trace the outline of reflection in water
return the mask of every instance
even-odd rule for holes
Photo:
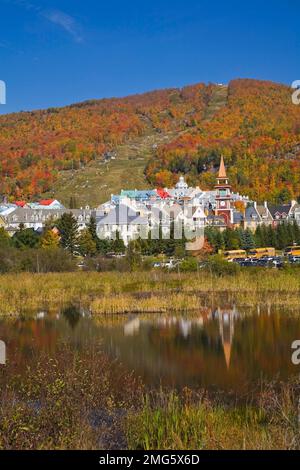
[[[79,322],[81,317],[79,308],[76,307],[71,305],[63,310],[62,313],[62,314],[65,318],[69,324],[73,331]]]
[[[246,391],[262,378],[271,379],[279,377],[284,380],[300,371],[291,362],[291,343],[300,337],[300,323],[297,317],[284,312],[258,308],[256,312],[239,311],[233,306],[224,306],[213,309],[203,308],[197,316],[150,315],[146,316],[111,316],[94,318],[89,310],[71,306],[53,316],[43,312],[36,314],[34,319],[0,320],[0,336],[7,345],[7,368],[12,364],[22,373],[30,362],[39,360],[39,352],[43,350],[53,356],[62,343],[67,343],[72,350],[79,352],[100,345],[111,358],[120,360],[127,369],[135,371],[150,386],[168,385],[181,387],[185,386],[227,390]]]
[[[226,365],[228,369],[230,365],[231,354],[234,332],[234,322],[241,317],[235,307],[224,309],[218,308],[218,309],[210,312],[206,317],[206,321],[218,320],[219,326],[220,338],[222,343]],[[182,318],[178,320],[178,317],[157,319],[155,324],[165,327],[170,327],[177,325],[182,336],[186,339],[192,334],[192,327],[197,326],[202,328],[204,325],[204,318],[202,316],[194,320],[190,320]],[[139,315],[125,322],[124,329],[124,336],[132,336],[140,334],[140,329],[147,324],[151,320],[145,321],[141,321]]]

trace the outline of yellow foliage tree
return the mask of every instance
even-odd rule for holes
[[[52,248],[56,248],[59,246],[60,238],[58,234],[55,230],[51,229],[48,229],[44,234],[41,240],[41,247],[45,249]]]

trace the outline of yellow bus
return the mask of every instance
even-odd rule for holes
[[[275,248],[269,247],[265,248],[259,248],[253,249],[249,251],[249,256],[252,258],[259,259],[263,257],[269,256],[274,257],[276,254]]]
[[[288,246],[284,251],[285,256],[300,256],[300,246]]]
[[[227,261],[235,259],[245,259],[247,258],[247,254],[245,250],[229,250],[231,251],[226,251],[224,252],[224,256]]]

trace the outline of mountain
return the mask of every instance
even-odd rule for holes
[[[1,193],[10,197],[31,199],[53,195],[67,205],[72,196],[79,205],[97,205],[122,188],[139,188],[153,186],[168,186],[176,181],[179,173],[185,173],[190,184],[199,185],[205,189],[214,186],[215,174],[221,153],[225,157],[232,183],[236,190],[256,198],[281,201],[300,195],[300,107],[292,104],[291,89],[286,86],[264,81],[241,79],[230,82],[228,86],[198,84],[180,89],[167,89],[129,97],[87,101],[62,108],[53,108],[39,111],[14,113],[0,116],[0,157]]]

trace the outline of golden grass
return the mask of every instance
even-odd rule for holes
[[[129,273],[85,273],[29,274],[25,273],[4,275],[0,277],[0,315],[15,315],[36,309],[44,309],[59,308],[69,303],[78,303],[91,306],[93,314],[139,312],[164,312],[168,310],[193,311],[205,305],[212,305],[220,300],[221,295],[224,302],[234,302],[240,305],[253,306],[259,303],[263,305],[285,306],[296,308],[300,306],[299,296],[300,290],[300,278],[297,272],[265,271],[258,270],[253,272],[245,271],[232,276],[217,277],[206,272],[192,273],[165,273],[161,272]]]

